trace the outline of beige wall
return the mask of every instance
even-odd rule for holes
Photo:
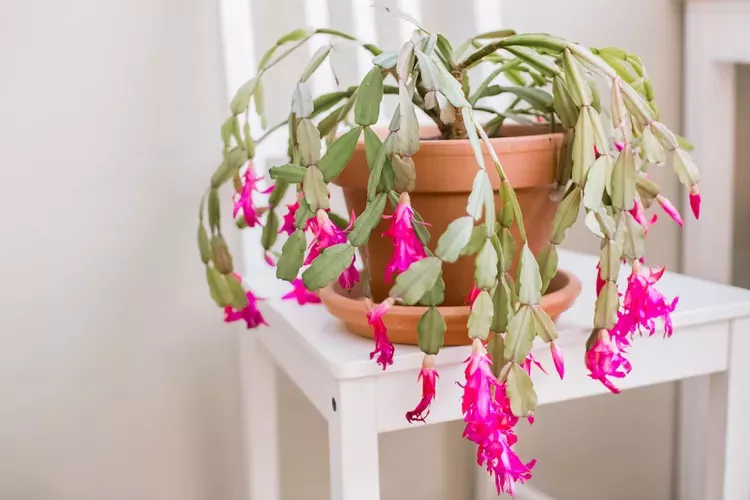
[[[0,2],[0,206],[3,233],[0,250],[0,498],[74,500],[239,500],[242,496],[237,340],[237,331],[222,327],[220,311],[210,306],[194,244],[196,201],[217,158],[217,133],[225,103],[216,4],[208,0],[13,0]]]

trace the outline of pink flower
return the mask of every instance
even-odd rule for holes
[[[659,319],[663,321],[666,337],[672,336],[673,330],[670,314],[675,310],[679,298],[675,297],[670,303],[654,286],[664,273],[664,268],[653,270],[636,262],[628,279],[628,285],[623,299],[622,310],[618,315],[618,321],[614,328],[621,335],[633,334],[645,330],[651,335],[655,333],[656,325],[655,320]]]
[[[428,415],[431,403],[435,397],[435,392],[436,380],[438,377],[438,373],[434,366],[434,356],[430,355],[424,355],[423,360],[422,368],[417,379],[422,381],[422,398],[414,410],[407,412],[405,416],[408,422],[411,423],[418,421],[424,422]]]
[[[303,305],[309,303],[320,303],[321,300],[317,294],[308,290],[301,279],[297,278],[292,283],[293,289],[281,298],[285,300],[290,299],[296,299],[299,305]]]
[[[695,219],[699,219],[700,215],[701,201],[701,196],[697,185],[691,187],[690,191],[689,198],[691,209],[694,215]]]
[[[272,255],[268,252],[264,252],[264,260],[269,266],[274,267],[276,266],[276,262],[273,259]]]
[[[391,281],[393,272],[403,272],[413,263],[426,257],[423,245],[414,231],[414,213],[410,201],[408,193],[401,193],[399,201],[392,216],[384,216],[384,218],[392,218],[391,226],[384,234],[392,239],[394,250],[391,258],[386,268],[385,275],[387,282]]]
[[[268,326],[257,306],[257,299],[251,291],[247,289],[246,294],[248,305],[241,310],[237,310],[230,306],[226,306],[224,310],[226,323],[234,322],[240,320],[245,320],[248,329],[255,328],[262,324]],[[242,283],[242,277],[234,273],[233,277]]]
[[[472,415],[472,420],[483,421],[490,415],[491,409],[490,387],[499,387],[499,383],[492,373],[490,366],[491,362],[485,348],[478,339],[474,339],[472,346],[472,352],[467,361],[465,372],[466,382],[463,387],[464,391],[462,399],[462,413]]]
[[[519,481],[523,482],[531,478],[531,469],[537,461],[533,460],[524,464],[511,447],[518,441],[513,429],[519,419],[512,414],[504,383],[500,384],[490,370],[490,362],[485,349],[480,340],[475,338],[471,354],[467,361],[465,372],[466,381],[463,387],[462,408],[465,424],[464,437],[477,444],[477,464],[486,467],[491,476],[495,477],[495,483],[498,493],[504,492],[513,495],[515,491],[515,483]]]
[[[388,337],[386,328],[383,322],[382,318],[393,303],[393,299],[389,298],[367,312],[367,316],[368,322],[374,333],[375,349],[370,354],[370,360],[377,356],[376,362],[381,365],[384,370],[393,363],[393,357],[395,349]]]
[[[530,377],[532,366],[537,366],[546,376],[547,372],[546,371],[539,361],[535,358],[530,351],[522,364],[521,365]]]
[[[594,344],[586,353],[586,365],[590,372],[590,377],[600,381],[610,390],[615,393],[620,392],[607,377],[622,378],[630,372],[631,366],[625,356],[633,335],[647,331],[649,335],[654,335],[656,328],[656,320],[660,320],[664,323],[665,337],[671,336],[673,329],[670,315],[674,311],[678,301],[677,296],[670,303],[654,286],[664,273],[664,268],[653,270],[636,261],[633,266],[616,324],[610,331],[599,330]]]
[[[655,224],[658,218],[658,217],[655,213],[649,222],[646,217],[645,210],[643,204],[639,200],[635,200],[633,208],[629,212],[638,223],[642,226],[644,230],[644,234],[646,234],[651,226]]]
[[[620,392],[618,388],[607,377],[624,378],[631,370],[631,364],[625,357],[625,344],[620,345],[606,330],[603,329],[598,332],[596,340],[592,347],[586,353],[585,358],[585,362],[590,374],[590,378],[598,380],[602,383],[612,392],[616,394]]]
[[[313,241],[311,242],[309,252],[304,262],[304,266],[311,264],[313,260],[319,256],[321,251],[331,246],[338,244],[345,243],[347,240],[346,234],[335,225],[329,218],[325,210],[319,209],[315,218],[311,218],[307,224],[308,229],[312,231],[314,235]],[[359,281],[359,274],[354,264],[356,257],[353,257],[350,265],[339,277],[339,283],[343,288],[350,289]],[[350,225],[355,221],[353,216]]]
[[[554,364],[557,372],[561,380],[564,378],[564,361],[562,352],[553,340],[550,344],[550,349]]]
[[[681,217],[679,213],[672,203],[665,197],[661,195],[657,195],[656,200],[661,206],[666,213],[677,223],[681,226],[684,225]]]
[[[500,427],[495,427],[477,448],[477,464],[485,466],[491,477],[494,476],[497,494],[506,493],[514,497],[516,491],[515,483],[520,481],[522,483],[532,478],[531,470],[536,463],[536,458],[524,464],[512,448],[517,441],[517,436],[512,430],[502,431]],[[505,395],[505,386],[495,392],[495,399],[502,398],[508,399]]]
[[[292,204],[286,205],[288,210],[286,214],[283,217],[283,224],[279,232],[280,233],[286,233],[290,235],[296,231],[295,220],[296,213],[299,208],[299,201]]]
[[[342,287],[346,289],[352,289],[355,284],[359,282],[359,275],[358,271],[354,265],[354,257],[350,266],[345,270],[342,273],[339,277],[339,282]]]
[[[475,283],[472,283],[472,287],[464,302],[465,305],[468,305],[473,306],[473,304],[479,294],[481,293],[482,289],[478,288]]]
[[[259,218],[259,213],[256,207],[254,206],[252,197],[254,192],[262,194],[269,194],[275,186],[271,186],[265,190],[261,190],[257,185],[258,181],[262,180],[262,176],[256,177],[251,164],[246,169],[244,174],[242,187],[235,193],[234,202],[233,217],[236,217],[240,210],[242,210],[243,216],[249,227],[253,227],[260,223]]]

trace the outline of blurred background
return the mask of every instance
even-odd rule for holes
[[[247,333],[223,325],[221,314],[210,302],[194,242],[196,206],[207,180],[221,158],[219,130],[228,102],[218,1],[199,0],[1,0],[0,5],[0,212],[3,224],[0,261],[0,498],[11,500],[241,500],[244,496],[239,338]],[[539,408],[534,428],[522,427],[521,456],[538,456],[534,484],[562,500],[613,499],[665,500],[672,498],[677,386],[670,384]],[[486,4],[501,14],[502,26],[522,31],[549,31],[590,45],[615,45],[639,54],[649,70],[665,123],[680,132],[683,119],[684,2],[673,0],[487,0]],[[382,499],[464,499],[473,486],[474,450],[462,439],[460,422],[381,436]],[[288,380],[281,378],[282,499],[328,499],[327,430],[324,420]],[[279,35],[306,23],[298,0],[249,0],[256,30],[253,34],[256,60]],[[421,3],[421,20],[432,29],[461,40],[478,31],[481,17],[468,13],[462,0],[433,0]],[[271,123],[285,114],[292,86],[305,55],[286,61],[265,83]],[[662,223],[648,237],[651,264],[681,270],[682,236],[675,224]],[[739,67],[736,83],[738,101],[737,145],[750,140],[750,68]],[[734,240],[733,283],[750,287],[749,234],[745,227]],[[353,3],[371,0],[329,0],[328,11],[330,27],[351,27]],[[399,45],[395,20],[377,14],[375,34],[385,49]],[[582,227],[566,240],[567,247],[592,252],[596,243]],[[738,228],[750,217],[750,198],[737,195],[734,210]],[[656,174],[667,197],[680,200],[676,177]],[[737,169],[737,193],[750,186],[747,170]],[[344,86],[356,77],[355,63],[340,74]],[[750,160],[746,151],[738,146],[737,164]]]

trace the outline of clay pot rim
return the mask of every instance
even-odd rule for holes
[[[516,151],[520,149],[527,151],[552,150],[558,149],[564,135],[563,132],[548,132],[547,125],[527,125],[512,124],[503,126],[502,130],[511,131],[511,135],[489,138],[496,153]],[[438,130],[435,125],[420,125],[420,150],[424,147],[430,149],[432,154],[440,154],[441,150],[451,150],[454,154],[457,148],[472,148],[469,139],[443,139],[438,135]],[[371,127],[382,140],[389,132],[388,127]],[[356,149],[364,149],[364,134],[358,140]],[[489,154],[483,148],[485,155]]]
[[[580,279],[574,274],[563,269],[559,269],[557,274],[562,276],[568,281],[558,290],[542,295],[546,305],[551,305],[563,304],[574,301],[580,294],[582,287]],[[338,303],[348,308],[345,304],[350,304],[354,307],[360,308],[365,312],[364,297],[349,297],[343,294],[337,283],[332,283],[320,291],[320,296],[327,308]],[[407,311],[424,313],[428,306],[422,306],[392,305],[388,313],[396,316]],[[465,314],[470,307],[469,305],[460,305],[458,306],[437,306],[444,316],[449,316]],[[563,309],[568,309],[569,305]]]
[[[362,337],[373,338],[373,331],[366,318],[366,305],[361,295],[354,297],[347,297],[336,283],[325,288],[319,293],[323,304],[332,315],[344,323],[349,331]],[[395,344],[418,345],[418,323],[427,307],[421,306],[393,306],[383,318],[390,340]],[[566,310],[570,308],[581,292],[581,282],[574,274],[560,270],[556,279],[562,275],[565,281],[559,289],[543,296],[539,306],[555,321]],[[471,340],[466,334],[466,324],[470,315],[470,306],[438,306],[446,324],[444,346],[457,346],[470,344]],[[338,292],[334,287],[339,288]]]

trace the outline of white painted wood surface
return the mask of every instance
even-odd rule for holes
[[[249,335],[242,339],[243,360],[242,364],[243,412],[247,421],[244,452],[248,468],[247,489],[251,499],[278,499],[280,490],[278,426],[278,395],[276,373],[273,359],[266,349],[259,343],[253,335]]]
[[[712,376],[712,382],[719,377],[721,383],[715,383],[719,387],[715,399],[711,397],[711,419],[709,424],[717,435],[717,446],[711,450],[707,458],[710,468],[707,494],[715,494],[722,491],[722,500],[750,499],[750,426],[747,421],[750,410],[750,364],[747,359],[750,352],[750,318],[743,318],[732,322],[729,350],[729,367],[728,372]]]
[[[321,306],[299,307],[294,302],[269,299],[263,303],[285,321],[294,320],[301,332],[298,341],[307,354],[314,356],[333,377],[344,379],[378,375],[381,371],[380,366],[369,361],[370,342],[359,337],[350,335],[343,326]],[[681,296],[673,321],[677,330],[709,323],[713,324],[747,314],[750,297],[750,291],[711,283],[703,280],[667,272],[659,287],[666,296]],[[595,292],[593,279],[597,257],[573,252],[560,251],[560,267],[577,273],[583,281],[583,290],[575,306],[560,318],[561,346],[576,345],[586,338],[590,329]],[[246,274],[253,277],[251,283],[262,284],[262,288],[258,287],[259,292],[271,296],[274,291],[286,291],[288,285],[275,279],[274,272],[263,261],[258,248],[246,248],[247,263]],[[411,370],[420,367],[422,355],[417,347],[404,346],[397,350],[393,366],[389,367],[387,374]],[[439,366],[462,362],[470,350],[466,347],[447,350],[438,357]],[[261,333],[260,338],[267,339],[269,335]],[[679,354],[670,349],[673,358]],[[647,343],[658,339],[643,339]],[[627,275],[629,271],[623,270],[622,275]]]
[[[263,302],[263,311],[272,327],[251,332],[268,351],[280,368],[286,371],[329,422],[332,491],[336,500],[376,499],[372,492],[377,480],[377,433],[460,419],[460,389],[454,382],[462,380],[463,363],[469,352],[469,347],[444,348],[436,360],[441,375],[428,424],[408,424],[403,416],[419,399],[418,373],[422,356],[417,347],[397,346],[394,364],[385,371],[369,359],[371,341],[352,335],[320,305],[299,306],[292,302],[269,298]],[[702,376],[709,378],[713,403],[700,437],[712,446],[687,471],[690,478],[701,478],[702,491],[726,491],[723,500],[748,500],[734,492],[750,491],[750,475],[731,472],[746,466],[750,457],[750,435],[741,423],[750,408],[747,367],[740,361],[750,354],[750,291],[712,283],[673,273],[665,273],[659,288],[667,296],[680,295],[681,299],[674,316],[675,333],[671,339],[662,339],[660,335],[636,340],[630,352],[634,370],[619,386],[626,389]],[[560,251],[560,266],[583,277],[583,292],[573,307],[559,319],[560,343],[568,360],[565,381],[544,375],[534,377],[540,405],[608,393],[601,384],[588,378],[582,362],[586,337],[590,329],[595,292],[593,280],[585,279],[595,267],[597,257],[572,252]],[[249,247],[247,272],[269,297],[287,289],[287,284],[279,284],[253,247]],[[533,353],[546,365],[551,366],[548,350],[540,344]],[[337,399],[337,412],[332,409],[331,399]],[[353,405],[342,404],[349,398],[358,402]],[[486,498],[477,486],[477,499]],[[362,464],[362,468],[350,468],[353,462]],[[356,478],[355,485],[346,480]],[[710,498],[702,494],[694,498]]]
[[[375,393],[377,380],[371,377],[359,380],[346,380],[339,383],[337,391],[332,394],[331,405],[335,408],[329,422],[329,440],[331,491],[331,500],[378,500],[380,496],[377,417]]]

